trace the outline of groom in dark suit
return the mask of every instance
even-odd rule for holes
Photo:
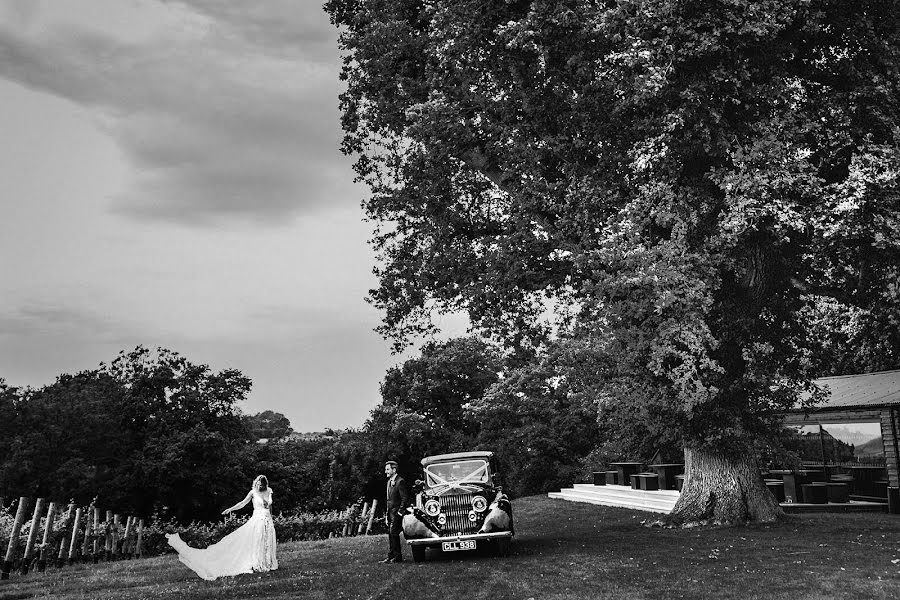
[[[402,563],[402,554],[400,536],[403,512],[410,503],[410,495],[404,479],[397,473],[398,465],[394,460],[388,460],[385,464],[384,472],[387,478],[386,501],[386,518],[388,527],[389,549],[388,557],[382,563]]]

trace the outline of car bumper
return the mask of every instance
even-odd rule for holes
[[[511,538],[514,534],[510,531],[498,532],[482,533],[448,536],[432,538],[418,538],[406,540],[409,545],[435,545],[450,541],[479,540],[491,540],[501,538]]]

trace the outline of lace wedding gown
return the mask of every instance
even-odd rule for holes
[[[262,493],[252,490],[253,513],[249,520],[239,528],[206,549],[199,549],[188,546],[177,534],[166,534],[168,542],[178,553],[180,561],[206,580],[246,573],[276,570],[278,566],[276,555],[276,537],[271,512],[266,506],[271,503],[271,488]]]

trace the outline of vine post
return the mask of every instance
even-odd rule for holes
[[[70,528],[74,530],[74,525],[73,518],[75,510],[75,503],[73,501],[69,503],[64,521],[65,525],[62,533],[58,551],[56,558],[56,567],[62,567],[66,562],[67,552],[69,548],[68,540]]]
[[[93,520],[92,535],[93,539],[92,552],[92,558],[94,563],[99,562],[100,554],[99,540],[100,534],[100,509],[95,506],[93,510]]]
[[[119,558],[119,527],[121,518],[119,514],[113,514],[112,529],[110,537],[111,555],[112,553],[111,559],[115,560]]]
[[[10,572],[14,558],[20,532],[26,515],[29,498],[25,497],[20,497],[17,509],[13,527],[10,533],[9,543],[0,573],[0,579],[4,580],[9,579]]]
[[[137,540],[136,541],[134,551],[134,558],[141,558],[141,551],[142,537],[144,525],[144,521],[145,520],[141,519],[138,524]]]
[[[127,516],[126,521],[121,552],[125,558],[132,558],[128,551],[129,549],[129,545],[131,541],[131,537],[133,533],[133,529],[134,517],[130,516]]]
[[[84,536],[82,545],[81,558],[82,561],[87,561],[91,550],[91,539],[93,534],[92,523],[92,506],[89,506],[85,512],[84,516],[85,520],[84,531]]]
[[[75,515],[72,527],[72,531],[68,554],[68,562],[72,562],[74,560],[77,549],[77,543],[76,545],[79,530],[83,514],[83,509],[79,507],[75,510]],[[87,530],[84,536],[87,537]]]
[[[357,528],[356,535],[360,535],[363,533],[366,523],[365,518],[368,513],[368,502],[365,502],[359,517],[359,524]]]
[[[43,513],[46,502],[46,498],[38,498],[35,507],[24,554],[21,570],[22,575],[27,574],[30,568],[30,564],[33,559],[35,545],[38,532],[40,528],[40,520]]]
[[[365,531],[365,535],[368,535],[371,529],[373,524],[374,518],[378,504],[378,498],[372,500],[372,505],[367,524]]]
[[[54,526],[54,519],[57,507],[57,503],[51,501],[48,508],[43,537],[38,557],[37,568],[39,572],[43,572],[46,567],[46,558],[52,554],[49,546]]]

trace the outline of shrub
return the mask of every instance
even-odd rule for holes
[[[8,547],[10,535],[14,524],[14,515],[10,513],[9,509],[4,507],[5,508],[0,508],[0,551],[5,552]]]

